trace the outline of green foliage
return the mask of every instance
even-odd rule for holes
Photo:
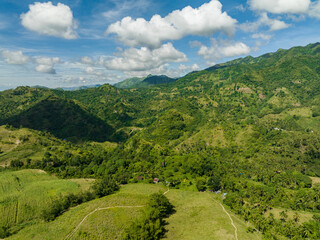
[[[47,208],[43,210],[41,215],[44,220],[47,221],[52,221],[59,216],[64,212],[68,210],[69,208],[94,199],[94,194],[89,191],[86,191],[88,192],[77,194],[78,195],[72,194],[70,194],[66,196],[60,198],[52,202],[52,204]]]
[[[94,193],[97,197],[101,197],[109,195],[113,193],[118,190],[119,190],[119,185],[112,179],[108,177],[106,177],[100,180],[97,180],[93,186],[93,189]]]
[[[265,215],[269,207],[300,211],[320,212],[318,203],[319,189],[312,182],[309,176],[320,177],[320,124],[318,120],[320,100],[319,72],[320,56],[320,44],[312,44],[305,47],[297,47],[287,50],[281,50],[255,58],[249,57],[217,65],[204,71],[191,73],[170,84],[134,89],[118,89],[107,84],[100,87],[75,91],[67,91],[22,87],[0,93],[0,123],[11,123],[17,128],[21,126],[42,130],[42,134],[20,134],[22,130],[6,129],[0,141],[2,152],[0,160],[6,166],[19,167],[17,160],[23,162],[26,167],[43,169],[63,178],[77,177],[106,178],[122,184],[138,181],[137,177],[142,176],[147,183],[158,177],[162,183],[170,182],[170,187],[203,191],[221,191],[227,193],[225,202],[233,211],[252,223],[269,238],[300,238],[308,236],[316,237],[314,230],[318,224],[316,220],[296,226],[294,219],[274,219]],[[95,187],[96,194],[101,197],[117,189],[112,182],[101,180]],[[143,231],[155,233],[162,227],[149,219],[160,213],[155,211],[146,218]],[[57,137],[79,143],[75,144],[54,138],[52,134]],[[106,139],[117,143],[101,143]],[[94,140],[100,143],[87,142]]]
[[[137,221],[134,221],[130,227],[126,231],[124,238],[126,240],[158,240],[164,237],[166,231],[164,227],[166,223],[163,219],[170,216],[174,211],[173,205],[169,202],[168,198],[161,193],[153,193],[150,197],[145,213],[143,217]]]

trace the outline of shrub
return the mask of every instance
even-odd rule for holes
[[[100,180],[97,180],[93,186],[94,193],[97,197],[101,197],[109,195],[118,190],[119,190],[119,185],[112,179],[109,177],[107,177]]]

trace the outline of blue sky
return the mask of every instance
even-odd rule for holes
[[[282,48],[308,44],[320,41],[320,0],[249,0],[245,1],[233,0],[191,0],[162,1],[148,0],[62,0],[58,1],[0,0],[0,91],[22,85],[55,87],[78,86],[108,83],[112,84],[132,76],[145,76],[149,74],[164,74],[174,77],[182,76],[191,71],[203,69],[218,63],[249,55],[256,56]]]

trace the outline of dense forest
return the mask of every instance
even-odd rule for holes
[[[15,169],[27,168],[42,169],[63,178],[81,177],[102,179],[100,184],[112,183],[112,189],[116,189],[115,184],[124,184],[142,181],[152,183],[156,177],[162,182],[170,183],[171,188],[218,192],[226,193],[224,203],[244,220],[254,224],[248,231],[261,231],[266,239],[320,239],[320,184],[312,181],[320,176],[320,43],[266,54],[256,58],[248,57],[217,65],[202,71],[191,73],[175,81],[157,85],[120,89],[107,84],[96,88],[69,91],[23,87],[0,92],[0,124],[15,132],[22,128],[32,129],[32,144],[44,150],[40,159],[26,157],[12,160],[9,167]],[[300,221],[299,211],[313,213],[313,218],[305,222]],[[162,235],[163,218],[150,210],[144,224],[151,221],[151,214],[158,216]],[[142,223],[137,223],[127,231],[138,233]],[[31,136],[20,136],[22,142],[31,142]],[[282,209],[279,219],[271,211],[275,209]],[[4,161],[6,152],[0,151],[0,161]],[[50,220],[60,214],[48,213]],[[90,200],[95,196],[82,197]],[[98,185],[95,192],[99,196]],[[73,205],[71,200],[67,208]],[[294,211],[294,217],[288,216]]]

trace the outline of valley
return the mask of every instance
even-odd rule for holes
[[[0,92],[0,184],[2,193],[0,197],[0,238],[17,239],[132,239],[130,234],[145,234],[154,239],[319,239],[320,213],[320,107],[320,43],[285,50],[281,49],[255,58],[250,56],[219,64],[201,71],[192,72],[178,79],[170,80],[164,76],[128,79],[118,88],[108,84],[71,91],[56,89],[21,87]],[[160,192],[164,199],[150,208],[151,194]],[[163,215],[164,203],[168,200],[173,206],[175,211]],[[141,84],[146,80],[151,84]]]

